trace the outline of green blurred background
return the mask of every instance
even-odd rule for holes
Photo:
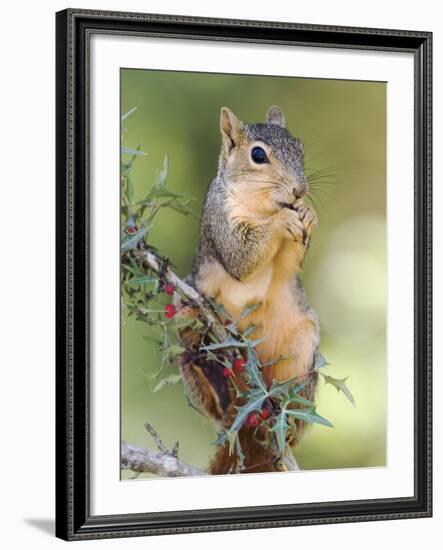
[[[332,387],[321,380],[317,396],[318,412],[333,422],[335,429],[312,425],[295,454],[302,469],[314,469],[381,466],[386,464],[386,93],[385,83],[275,77],[156,71],[127,69],[121,71],[121,114],[137,105],[137,110],[125,122],[124,146],[135,147],[139,141],[147,155],[136,160],[132,174],[137,196],[152,185],[167,152],[169,159],[168,188],[195,197],[194,209],[199,215],[208,183],[215,176],[220,145],[219,114],[221,106],[228,106],[242,121],[263,122],[268,106],[276,104],[284,109],[288,130],[304,142],[306,170],[329,169],[331,173],[312,193],[319,218],[319,226],[313,238],[302,276],[311,303],[319,315],[321,326],[321,350],[331,364],[325,372],[337,378],[349,376],[348,385],[356,400],[356,408]],[[213,424],[187,405],[181,384],[166,387],[156,394],[151,391],[152,382],[146,374],[158,370],[159,358],[143,338],[151,330],[143,323],[122,318],[121,405],[121,439],[133,444],[154,449],[154,443],[143,427],[148,420],[170,448],[179,439],[181,459],[204,469],[212,453],[215,433]],[[198,221],[166,209],[159,213],[150,241],[170,258],[181,277],[190,271],[198,240]],[[122,479],[129,478],[129,472],[122,472]]]

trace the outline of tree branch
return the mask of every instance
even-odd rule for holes
[[[163,268],[157,256],[148,250],[145,249],[141,250],[139,249],[133,252],[135,256],[142,256],[144,260],[150,269],[165,279],[169,283],[175,287],[180,293],[199,308],[201,314],[207,321],[211,327],[214,334],[220,341],[225,341],[229,335],[227,331],[214,313],[212,308],[205,298],[198,293],[195,289],[180,278],[168,267],[165,271]]]
[[[152,436],[160,452],[154,452],[122,442],[121,445],[121,465],[122,469],[128,469],[138,473],[150,473],[165,477],[176,477],[197,476],[204,475],[206,472],[185,463],[178,458],[178,441],[170,452],[164,444],[155,429],[149,423],[145,423],[145,428]]]
[[[153,452],[122,442],[121,445],[121,465],[122,469],[128,469],[138,473],[149,473],[164,477],[175,477],[198,476],[205,475],[205,472],[183,462],[179,459],[171,454],[159,453]]]

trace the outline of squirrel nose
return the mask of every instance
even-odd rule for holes
[[[308,187],[308,183],[306,178],[303,178],[302,181],[298,181],[296,185],[293,188],[293,194],[295,198],[295,200],[297,200],[301,198],[305,195],[306,195],[309,189]]]

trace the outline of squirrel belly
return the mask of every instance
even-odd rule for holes
[[[285,241],[272,259],[244,280],[239,281],[232,277],[217,260],[212,259],[201,266],[196,279],[196,286],[203,294],[214,299],[223,306],[230,316],[237,321],[248,304],[261,304],[260,307],[239,322],[238,327],[242,331],[249,325],[253,324],[256,328],[251,338],[264,340],[257,346],[260,362],[264,364],[281,360],[265,368],[265,378],[270,385],[273,379],[282,381],[295,377],[303,377],[312,367],[313,357],[319,342],[318,321],[313,311],[308,308],[303,296],[296,295],[300,284],[295,278],[302,256],[301,245],[295,242]]]

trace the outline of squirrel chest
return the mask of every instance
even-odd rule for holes
[[[274,379],[281,380],[304,375],[310,367],[312,350],[311,341],[316,338],[317,327],[314,319],[310,318],[299,304],[293,289],[295,275],[298,270],[301,252],[299,243],[285,241],[272,259],[242,281],[232,277],[216,259],[201,266],[198,281],[198,287],[206,296],[210,296],[223,305],[229,315],[238,320],[247,305],[260,303],[260,307],[239,322],[239,329],[243,330],[251,324],[257,328],[250,338],[264,338],[257,348],[262,364],[275,363],[266,368],[266,377],[270,383]]]

